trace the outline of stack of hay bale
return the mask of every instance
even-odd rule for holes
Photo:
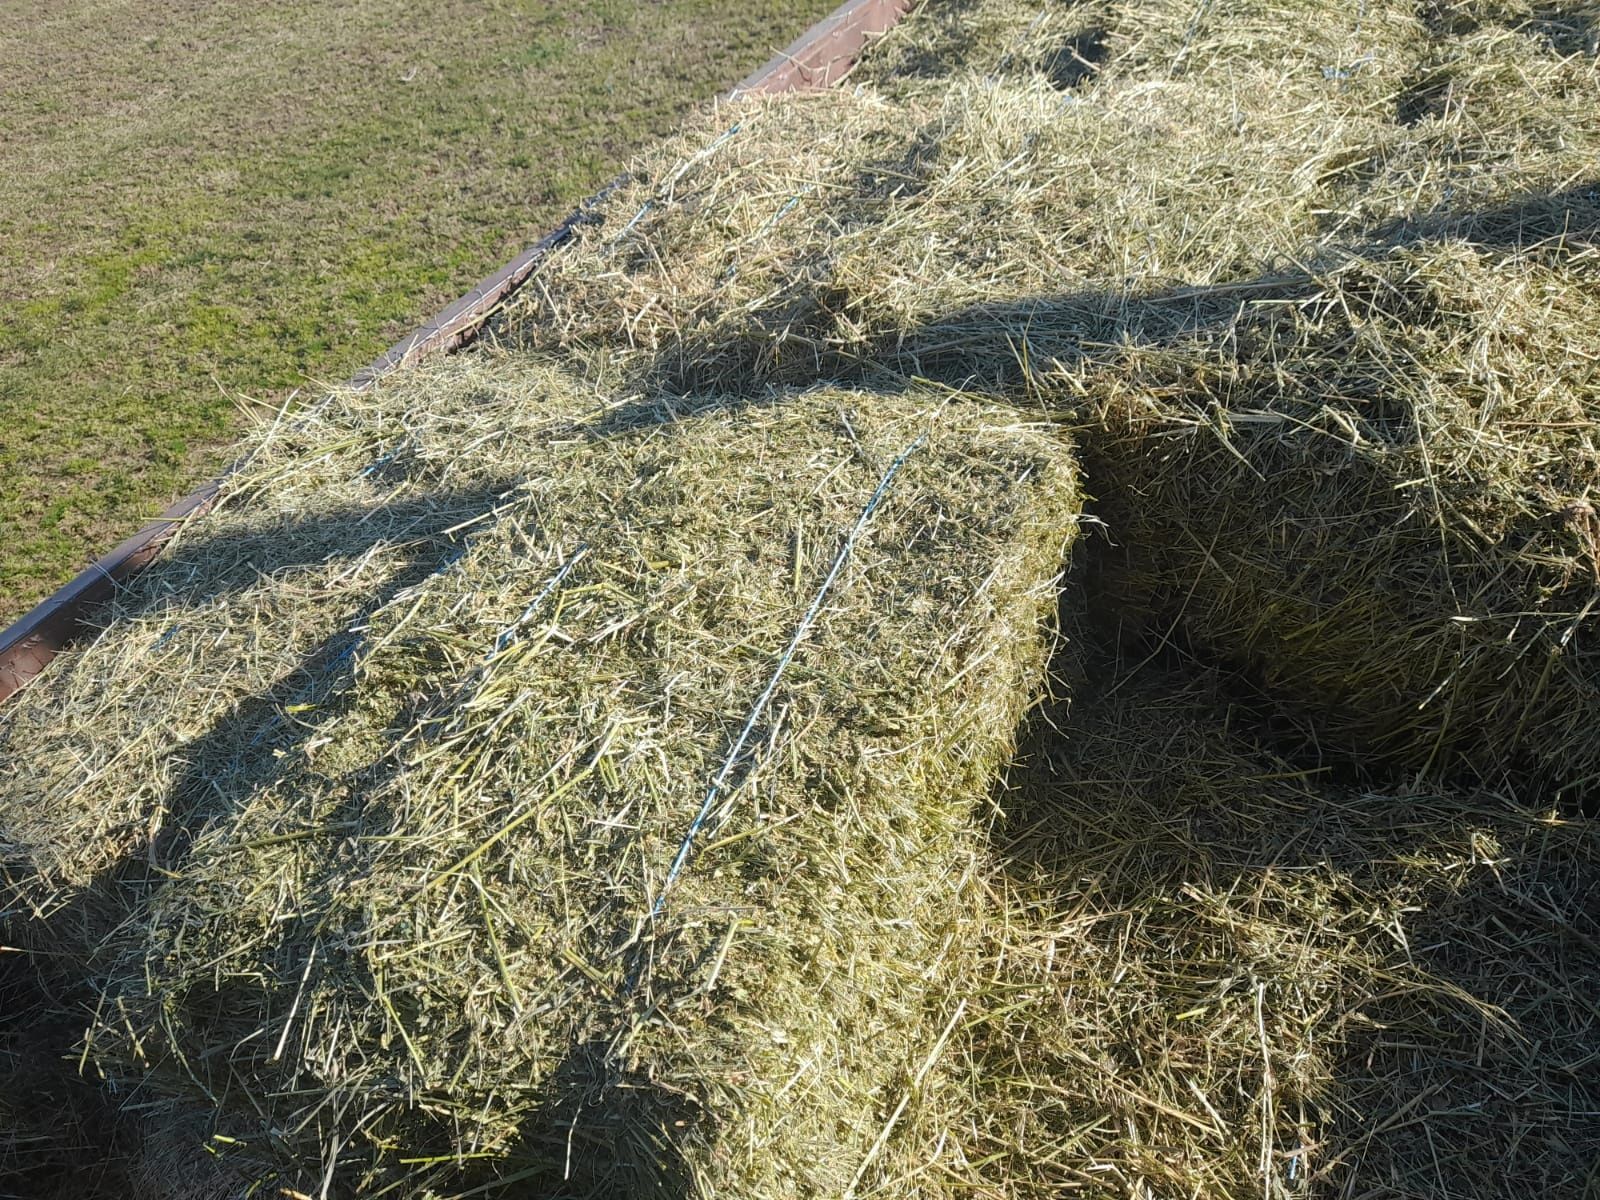
[[[1581,815],[1600,782],[1600,274],[1600,87],[1586,13],[1477,4],[926,3],[838,91],[722,106],[649,155],[468,354],[286,417],[255,435],[220,507],[101,615],[100,630],[0,714],[5,940],[26,952],[14,990],[83,1032],[61,1050],[127,1114],[168,1131],[159,1174],[199,1194],[811,1196],[1294,1195],[1575,1193],[1592,1182],[1600,834]]]
[[[508,342],[604,355],[643,387],[931,375],[1077,416],[1104,518],[1125,550],[1099,579],[1120,619],[1149,633],[1172,627],[1256,672],[1345,751],[1507,785],[1508,770],[1581,799],[1600,779],[1592,599],[1600,574],[1600,518],[1596,518],[1595,234],[1600,225],[1598,85],[1581,10],[1537,16],[1486,5],[1240,6],[994,4],[932,7],[892,36],[865,70],[870,87],[718,119],[684,136],[677,170],[654,173],[615,201],[627,227],[595,230],[526,295],[501,332]]]

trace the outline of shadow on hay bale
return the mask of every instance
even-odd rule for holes
[[[83,1061],[81,1038],[89,1017],[82,974],[55,963],[42,966],[38,955],[6,954],[0,961],[0,1200],[230,1200],[243,1194],[249,1179],[227,1168],[206,1150],[212,1127],[208,1106],[166,1100],[136,1091],[119,1095],[107,1090],[97,1072]]]
[[[598,1041],[573,1048],[551,1074],[546,1105],[523,1120],[515,1140],[492,1167],[462,1173],[458,1186],[467,1191],[478,1187],[492,1192],[512,1188],[524,1194],[550,1196],[639,1197],[643,1200],[694,1200],[702,1194],[693,1164],[697,1145],[709,1135],[710,1116],[691,1096],[663,1087],[644,1074],[619,1073],[614,1046]]]
[[[1158,350],[1128,346],[1111,370],[1076,369],[1093,420],[1089,471],[1117,548],[1104,556],[1099,582],[1110,617],[1159,640],[1179,628],[1191,642],[1253,669],[1275,695],[1313,720],[1328,747],[1398,769],[1454,779],[1466,773],[1535,802],[1548,789],[1576,807],[1590,806],[1600,776],[1600,613],[1600,527],[1588,518],[1600,452],[1592,437],[1596,385],[1582,347],[1600,333],[1600,306],[1586,289],[1556,285],[1564,266],[1449,247],[1351,262],[1295,302],[1261,306],[1216,332],[1198,334]]]
[[[111,1129],[116,1124],[112,1104],[62,1062],[83,1029],[46,979],[37,978],[35,963],[20,954],[0,954],[0,1197],[10,1200],[65,1200],[76,1196],[106,1197],[126,1188],[125,1160],[129,1149]]]
[[[58,1032],[79,1023],[57,1052],[67,1055],[100,997],[90,981],[103,967],[104,944],[158,885],[182,870],[191,844],[207,828],[226,821],[248,797],[249,783],[277,760],[297,753],[312,730],[296,713],[345,711],[366,620],[459,556],[462,542],[447,529],[481,522],[512,484],[497,481],[483,488],[363,507],[338,506],[317,515],[250,524],[189,537],[151,574],[123,592],[104,618],[100,635],[115,643],[125,623],[167,627],[153,645],[170,645],[185,632],[214,636],[216,615],[269,579],[288,579],[304,568],[350,569],[383,546],[394,552],[387,571],[366,588],[347,591],[332,634],[299,638],[296,654],[273,657],[274,677],[262,692],[215,705],[175,755],[157,754],[153,770],[133,775],[86,806],[68,780],[93,760],[97,748],[85,746],[85,756],[56,762],[28,751],[36,737],[110,739],[89,722],[104,711],[105,698],[92,681],[48,733],[29,720],[25,706],[3,731],[18,789],[8,793],[2,869],[9,893],[1,910],[11,951],[30,960],[11,980],[16,996],[50,1001]],[[147,645],[136,635],[121,668],[133,675],[150,668],[144,694],[196,685],[180,677],[190,658],[181,652],[165,663],[139,654]],[[165,727],[159,703],[151,711],[122,713],[134,725],[152,718],[151,733],[182,736],[182,728]],[[105,768],[116,769],[103,744],[97,749]]]
[[[110,703],[124,706],[121,743],[96,724],[108,697],[79,671],[61,694],[74,699],[42,729],[21,705],[3,731],[14,789],[6,793],[4,938],[0,1054],[12,1064],[5,1089],[20,1105],[10,1156],[0,1159],[0,1195],[143,1196],[168,1200],[206,1200],[236,1193],[246,1183],[206,1153],[210,1119],[205,1111],[134,1093],[132,1109],[98,1087],[99,1073],[84,1054],[83,1035],[103,1002],[108,941],[164,881],[182,872],[192,842],[246,801],[248,788],[238,784],[300,750],[311,729],[295,713],[345,711],[365,620],[460,555],[459,526],[481,523],[512,483],[492,480],[481,487],[258,521],[222,519],[180,542],[153,573],[122,592],[103,618],[101,633],[115,667],[100,659],[95,675],[149,672],[142,709],[124,692]],[[245,641],[261,641],[273,605],[260,606],[262,580],[292,581],[301,572],[359,573],[360,563],[384,551],[391,558],[367,585],[345,591],[342,610],[301,630],[273,629],[293,650],[271,655],[261,693],[229,696],[220,679],[208,681],[220,693],[200,720],[169,722],[172,712],[150,696],[198,685],[183,676],[196,650],[182,636],[218,637],[218,615],[235,607],[257,625]],[[145,723],[158,739],[193,729],[178,753],[138,765],[86,806],[66,782],[73,772],[116,770],[116,753],[149,738],[137,730]],[[55,759],[36,750],[60,738],[80,743],[80,756]],[[152,641],[136,633],[118,650],[126,625],[160,631]],[[396,487],[400,468],[388,464],[387,481]],[[150,647],[173,650],[164,662]]]
[[[1071,666],[1072,701],[1039,715],[997,800],[1007,814],[995,834],[1015,917],[991,943],[1006,1003],[974,1024],[972,1072],[987,1087],[971,1119],[983,1126],[973,1152],[995,1154],[990,1176],[1021,1198],[1084,1187],[1140,1194],[1496,1196],[1514,1182],[1534,1194],[1581,1194],[1600,1142],[1591,1114],[1600,1100],[1590,1061],[1597,1014],[1588,1000],[1600,975],[1600,837],[1592,824],[1550,818],[1490,793],[1418,790],[1396,795],[1330,781],[1328,769],[1295,766],[1263,746],[1259,712],[1237,707],[1224,674],[1175,651],[1131,663],[1102,642]]]
[[[1105,290],[980,305],[891,332],[836,276],[832,250],[805,251],[780,269],[781,286],[741,313],[708,309],[628,364],[630,385],[655,398],[707,381],[740,391],[827,377],[893,388],[921,376],[1040,408],[1074,408],[1098,506],[1119,548],[1103,556],[1100,603],[1115,619],[1158,639],[1174,634],[1253,671],[1285,706],[1314,721],[1329,752],[1364,758],[1373,768],[1473,777],[1528,797],[1550,788],[1576,808],[1593,808],[1600,778],[1600,670],[1594,592],[1600,581],[1600,521],[1592,517],[1598,451],[1587,433],[1597,402],[1588,349],[1600,332],[1589,281],[1600,219],[1600,184],[1587,182],[1479,210],[1436,209],[1374,225],[1347,249],[1324,248],[1322,262],[1232,282],[1142,294]],[[903,189],[937,160],[937,137],[864,175],[836,203],[845,229],[862,197],[893,180]]]
[[[225,818],[243,796],[229,788],[267,761],[293,752],[309,732],[295,714],[343,703],[370,616],[449,564],[462,552],[461,531],[489,519],[516,481],[495,479],[463,491],[414,489],[422,494],[370,504],[335,504],[312,516],[286,510],[257,516],[226,513],[180,541],[159,566],[119,593],[90,634],[92,667],[62,682],[62,695],[77,693],[70,707],[50,713],[48,729],[22,704],[0,730],[8,759],[3,865],[11,892],[0,911],[28,911],[61,927],[54,932],[30,923],[50,947],[92,946],[130,905],[121,895],[180,866],[190,840],[206,823]],[[118,770],[106,721],[124,738],[180,738],[183,752],[174,756],[145,747],[160,762],[153,774],[130,772],[112,804],[79,805],[76,784],[88,769]],[[135,679],[142,673],[147,708],[124,703],[113,713],[95,679],[108,674]],[[163,725],[169,687],[215,692],[177,727]],[[346,576],[359,582],[340,588],[338,606],[289,605]],[[193,659],[203,653],[215,663],[217,679],[196,680],[187,674]],[[35,738],[41,743],[71,740],[77,753],[30,754]],[[246,671],[266,684],[257,692],[228,684]],[[218,652],[206,640],[232,641],[235,658]],[[109,906],[98,914],[97,895]]]
[[[233,521],[294,533],[311,512],[349,519],[352,493],[436,486],[458,470],[521,466],[515,493],[366,552],[281,568],[188,610],[195,637],[175,658],[147,661],[172,613],[131,603],[28,694],[19,725],[82,735],[66,714],[141,706],[142,724],[85,739],[97,757],[60,763],[63,810],[97,812],[136,784],[159,813],[182,814],[196,786],[209,805],[176,836],[123,835],[136,894],[92,962],[93,1020],[82,1054],[121,1090],[208,1103],[225,1166],[275,1187],[530,1188],[575,1194],[836,1193],[896,1170],[915,1143],[877,1140],[940,1003],[942,963],[960,961],[976,844],[968,826],[1044,663],[1041,622],[1077,513],[1070,453],[1048,425],[926,385],[890,395],[814,390],[770,403],[646,405],[592,392],[536,362],[480,357],[410,374],[322,411],[239,480]],[[735,772],[741,803],[712,812],[703,849],[659,913],[649,906],[707,779],[863,504],[891,479],[792,669],[753,729],[763,751]],[[249,614],[282,612],[304,627],[267,640],[295,649],[235,674]],[[432,466],[415,479],[375,481],[366,468],[403,427]],[[141,584],[163,595],[163,572],[184,572],[183,549]]]

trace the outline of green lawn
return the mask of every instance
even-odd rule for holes
[[[68,0],[47,5],[0,0],[0,388],[0,624],[12,618],[222,463],[248,400],[278,402],[294,387],[344,377],[555,223],[572,204],[616,173],[634,147],[672,126],[686,108],[730,85],[833,6],[832,0],[302,0],[261,5],[232,0]]]

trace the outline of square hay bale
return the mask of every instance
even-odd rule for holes
[[[476,355],[392,380],[266,433],[229,506],[248,528],[279,527],[280,512],[362,526],[350,490],[368,489],[373,563],[391,562],[389,490],[418,503],[471,477],[495,481],[474,514],[427,525],[430,569],[420,577],[319,559],[315,594],[295,574],[257,584],[325,633],[296,666],[192,731],[195,697],[171,667],[157,687],[132,651],[151,642],[137,612],[63,665],[58,678],[146,708],[137,730],[180,729],[178,737],[102,735],[102,761],[151,754],[138,776],[163,814],[179,811],[175,780],[200,780],[177,830],[158,829],[129,849],[139,884],[120,881],[121,917],[96,955],[96,1015],[83,1053],[120,1088],[214,1104],[229,1168],[278,1188],[471,1188],[627,1195],[837,1196],[892,1188],[929,1147],[917,1115],[939,1095],[938,1056],[982,914],[980,822],[988,788],[1041,677],[1058,572],[1079,515],[1070,449],[1054,428],[935,386],[879,395],[833,389],[672,403],[603,396],[527,359]],[[198,587],[163,616],[197,626],[189,667],[203,689],[237,656],[233,620]],[[5,719],[76,742],[84,730],[47,714],[81,702],[49,679]],[[126,777],[77,765],[72,812],[122,805]],[[166,596],[159,578],[185,561],[182,552],[139,585]]]
[[[1098,421],[1091,473],[1118,548],[1103,555],[1104,603],[1111,619],[1158,639],[1175,634],[1243,667],[1311,723],[1324,747],[1446,777],[1465,772],[1538,803],[1551,786],[1577,803],[1600,786],[1600,501],[1600,379],[1592,349],[1600,332],[1600,282],[1587,249],[1497,252],[1458,241],[1348,261],[1317,279],[1300,299],[1256,306],[1213,332],[1159,351],[1128,348],[1118,369],[1083,375]]]
[[[1480,208],[1572,178],[1593,161],[1595,84],[1573,65],[1512,38],[1520,87],[1483,105],[1422,127],[1398,123],[1395,110],[1423,67],[1445,53],[1411,2],[1256,4],[1019,5],[927,4],[891,33],[850,90],[716,111],[637,162],[632,182],[611,196],[572,248],[514,303],[497,330],[508,344],[604,356],[644,386],[688,391],[912,373],[1015,389],[1033,368],[1127,338],[1165,337],[1191,319],[1197,288],[1282,294],[1328,247],[1437,205]],[[1467,136],[1498,153],[1493,171],[1449,148]],[[1457,53],[1451,71],[1482,74],[1496,51]],[[1554,112],[1563,136],[1531,138],[1530,120]],[[980,26],[986,32],[958,55],[951,49]],[[1068,81],[1055,66],[1063,55],[1078,67]]]
[[[1428,1196],[1583,1195],[1600,1155],[1600,1078],[1593,1070],[1600,951],[1600,826],[1529,810],[1487,791],[1378,792],[1274,752],[1269,707],[1226,675],[1173,654],[1133,667],[1092,651],[1071,703],[1040,714],[1000,797],[1007,816],[996,832],[998,914],[987,924],[985,964],[950,1068],[971,1078],[973,1102],[949,1123],[972,1165],[966,1193],[1019,1199],[1067,1194],[1171,1196]]]

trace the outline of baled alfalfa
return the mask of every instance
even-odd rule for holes
[[[1580,1195],[1600,1151],[1600,1080],[1580,1066],[1592,1055],[1593,991],[1600,974],[1600,830],[1590,821],[1554,818],[1484,791],[1371,792],[1271,751],[1261,703],[1226,675],[1172,655],[1134,667],[1090,652],[1081,690],[1035,722],[1001,796],[999,912],[986,927],[986,965],[951,1065],[971,1078],[973,1101],[949,1121],[973,1165],[970,1193],[1024,1200],[1081,1192],[1155,1196]]]
[[[1600,143],[1600,94],[1592,71],[1510,10],[1433,21],[1409,6],[1147,4],[1103,16],[1106,52],[1094,71],[1062,91],[1033,52],[1097,12],[1048,10],[1025,22],[1005,4],[927,11],[890,38],[905,74],[890,88],[867,67],[864,89],[803,106],[776,103],[690,134],[641,167],[641,180],[508,317],[504,336],[617,360],[644,388],[921,373],[1001,390],[1031,405],[1076,405],[1088,393],[1087,425],[1106,424],[1103,485],[1115,537],[1131,547],[1134,609],[1180,608],[1192,578],[1203,574],[1189,623],[1198,638],[1267,672],[1290,702],[1333,715],[1333,737],[1425,765],[1448,765],[1457,745],[1480,741],[1482,766],[1520,765],[1522,743],[1580,747],[1569,783],[1583,780],[1588,688],[1578,633],[1589,499],[1583,481],[1585,277],[1580,265],[1511,283],[1504,337],[1491,278],[1497,257],[1535,240],[1582,250],[1594,224],[1583,181]],[[1235,522],[1190,520],[1183,491],[1193,479],[1204,512],[1260,479],[1219,442],[1211,474],[1189,472],[1168,431],[1194,428],[1193,410],[1271,409],[1279,400],[1288,418],[1237,415],[1251,444],[1325,440],[1296,478],[1299,502],[1262,486]],[[919,77],[912,48],[950,23],[980,23],[1018,18],[982,61]],[[1443,456],[1441,488],[1467,489],[1491,506],[1484,528],[1533,539],[1527,552],[1460,524],[1442,536],[1435,566],[1385,557],[1432,543],[1430,504],[1448,526],[1454,493],[1432,497],[1433,459]],[[1482,260],[1464,295],[1407,309],[1411,269],[1447,242]],[[1235,598],[1205,552],[1222,527],[1240,555],[1257,557],[1268,574]],[[1349,259],[1384,261],[1373,299],[1322,290]],[[1295,366],[1293,319],[1331,329],[1312,353],[1333,384]],[[1163,410],[1174,425],[1133,448],[1122,433]],[[1418,407],[1416,452],[1383,447],[1408,438],[1392,407]],[[1382,428],[1347,453],[1339,413]],[[1503,579],[1500,566],[1546,554],[1550,572]],[[1545,320],[1579,332],[1563,346],[1539,347]],[[1331,440],[1298,425],[1308,405],[1332,422]],[[1129,455],[1159,476],[1147,484],[1119,465]],[[1457,251],[1445,246],[1432,272],[1448,276]],[[1442,79],[1449,103],[1417,107]],[[1347,539],[1319,516],[1348,513]],[[1135,580],[1144,554],[1158,579]]]
[[[1114,620],[1162,639],[1173,634],[1248,668],[1281,700],[1312,718],[1324,746],[1442,774],[1471,769],[1494,785],[1516,775],[1527,785],[1589,792],[1600,772],[1600,532],[1592,516],[1600,448],[1600,379],[1589,347],[1600,333],[1600,303],[1583,256],[1504,252],[1456,241],[1347,262],[1316,280],[1305,297],[1268,306],[1168,350],[1127,349],[1117,369],[1084,376],[1101,428],[1089,441],[1101,512],[1117,545],[1104,556],[1104,599]]]
[[[638,162],[633,183],[618,191],[502,319],[498,333],[512,344],[608,356],[645,386],[677,389],[924,373],[953,381],[1014,379],[1019,360],[1038,362],[1113,340],[1143,318],[1144,298],[1215,285],[1255,284],[1282,273],[1362,190],[1393,132],[1393,102],[1426,45],[1412,5],[1297,4],[1289,21],[1268,6],[1224,6],[1193,30],[1173,5],[1124,8],[982,5],[917,12],[879,48],[888,62],[917,57],[921,38],[942,46],[941,23],[976,21],[1006,34],[954,70],[898,75],[865,65],[859,87],[807,100],[784,99],[710,114]],[[1045,64],[1053,46],[1083,43],[1096,65],[1065,88]]]
[[[213,1100],[242,1161],[275,1160],[274,1186],[448,1188],[478,1185],[636,1195],[835,1196],[888,1188],[939,1145],[914,1139],[958,997],[950,991],[980,920],[977,814],[1041,672],[1056,574],[1077,519],[1071,454],[1055,433],[999,408],[929,387],[891,395],[830,390],[675,404],[612,402],[530,381],[526,360],[475,356],[333,404],[297,435],[302,455],[364,469],[378,431],[449,440],[458,418],[514,426],[531,412],[559,426],[537,439],[479,439],[479,455],[518,466],[523,482],[463,537],[461,558],[365,617],[350,681],[336,703],[303,705],[272,763],[219,763],[218,781],[236,800],[167,862],[170,878],[124,928],[88,1058],[122,1083]],[[757,706],[842,549],[850,549],[764,707]],[[752,714],[751,736],[699,824],[697,814]]]

